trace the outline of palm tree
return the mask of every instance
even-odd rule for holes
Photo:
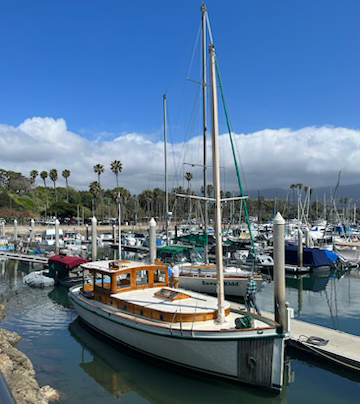
[[[100,189],[99,185],[97,181],[93,181],[95,182],[90,183],[89,188],[89,192],[93,195],[92,204],[92,209],[93,217],[95,214],[95,201],[97,196],[98,196]]]
[[[100,178],[101,175],[104,171],[104,166],[101,164],[97,164],[93,166],[93,169],[95,173],[96,173],[98,177],[98,181],[100,197],[101,204],[102,220],[104,219],[104,215],[103,202],[101,189]]]
[[[48,172],[46,171],[42,171],[40,174],[40,176],[42,179],[44,183],[44,186],[46,198],[46,207],[48,210],[48,197],[46,183],[46,179],[48,176]]]
[[[54,192],[55,200],[57,201],[56,184],[56,182],[58,178],[58,174],[56,169],[51,169],[49,172],[49,176],[52,181],[53,181],[54,185]]]
[[[119,160],[115,160],[111,162],[111,171],[115,174],[116,178],[117,189],[118,187],[119,189],[119,179],[118,181],[119,173],[123,172],[122,171],[122,164]]]
[[[37,176],[38,176],[38,171],[36,170],[32,170],[30,173],[30,181],[31,185],[33,185]]]
[[[214,192],[214,188],[212,184],[208,184],[207,187],[207,196],[210,197],[213,193]]]
[[[67,203],[69,203],[69,196],[68,181],[68,177],[69,177],[71,173],[70,170],[66,169],[62,171],[62,175],[65,179],[66,183],[67,197]]]
[[[115,174],[116,178],[117,190],[118,194],[116,198],[118,198],[116,200],[118,205],[118,209],[120,212],[118,212],[119,217],[121,214],[120,203],[121,201],[120,193],[119,180],[119,174],[122,170],[122,163],[118,160],[114,160],[113,162],[112,160],[110,167],[112,172]]]

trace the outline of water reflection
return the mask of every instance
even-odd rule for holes
[[[191,374],[187,375],[150,364],[148,361],[140,360],[117,349],[97,337],[77,319],[68,326],[70,333],[82,347],[82,351],[79,355],[79,367],[107,391],[117,397],[127,396],[130,392],[135,392],[151,403],[158,404],[163,403],[184,404],[200,403],[217,404],[221,401],[228,404],[244,402],[261,403],[279,403],[286,402],[286,386],[280,396],[274,396],[264,392],[214,380],[205,380]]]

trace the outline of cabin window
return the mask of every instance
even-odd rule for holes
[[[116,278],[116,281],[117,289],[120,289],[130,287],[131,283],[131,276],[130,272],[123,272],[125,273],[118,274]]]
[[[109,275],[102,275],[102,287],[103,289],[107,289],[110,290],[111,288],[111,279]]]
[[[137,271],[136,272],[136,285],[144,285],[149,283],[149,277],[148,270],[139,270]]]
[[[154,270],[154,283],[165,283],[166,281],[166,271],[164,270]]]

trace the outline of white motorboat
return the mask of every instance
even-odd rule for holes
[[[47,246],[55,246],[55,229],[48,229],[43,233],[42,244],[44,244]],[[59,244],[60,246],[64,246],[63,233],[62,229],[59,229]]]

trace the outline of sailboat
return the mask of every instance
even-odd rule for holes
[[[204,196],[200,198],[193,196],[177,194],[178,197],[193,198],[198,198],[199,202],[204,202],[204,220],[203,233],[200,237],[207,242],[203,243],[205,263],[202,259],[200,261],[188,260],[182,255],[180,263],[177,256],[178,250],[187,246],[168,246],[168,229],[169,225],[168,206],[167,173],[167,152],[166,129],[166,95],[164,95],[164,136],[165,190],[166,200],[165,204],[166,208],[166,233],[167,247],[161,248],[165,256],[178,265],[180,270],[179,279],[180,287],[198,292],[205,293],[215,294],[217,286],[217,266],[209,263],[208,250],[208,201],[212,198],[206,198],[207,180],[207,129],[208,125],[207,120],[207,76],[206,69],[207,65],[206,46],[207,45],[206,34],[208,30],[211,45],[213,41],[205,3],[201,5],[201,16],[202,48],[201,52],[202,60],[202,94],[203,142],[203,184]],[[224,268],[224,293],[228,296],[233,296],[242,297],[246,296],[246,289],[249,276],[252,275],[253,279],[256,284],[258,291],[266,283],[265,278],[261,273],[253,273],[254,265],[252,265],[248,268],[228,267]],[[272,260],[272,257],[264,256],[264,260]],[[190,237],[196,238],[199,236],[190,234]],[[236,199],[243,199],[241,198],[231,198],[232,202]],[[255,254],[256,258],[259,259],[259,255]]]
[[[217,237],[217,298],[184,289],[175,289],[168,286],[168,268],[164,265],[124,261],[99,261],[83,264],[83,268],[92,274],[92,282],[70,288],[69,297],[81,319],[92,328],[115,342],[141,354],[155,358],[168,364],[170,368],[179,367],[204,374],[251,385],[278,392],[282,389],[283,380],[284,333],[281,326],[271,319],[239,310],[232,307],[230,303],[224,300],[224,286],[222,256],[220,177],[218,143],[217,96],[215,62],[215,48],[211,44],[209,48],[211,64],[213,170],[215,197],[215,229]]]

